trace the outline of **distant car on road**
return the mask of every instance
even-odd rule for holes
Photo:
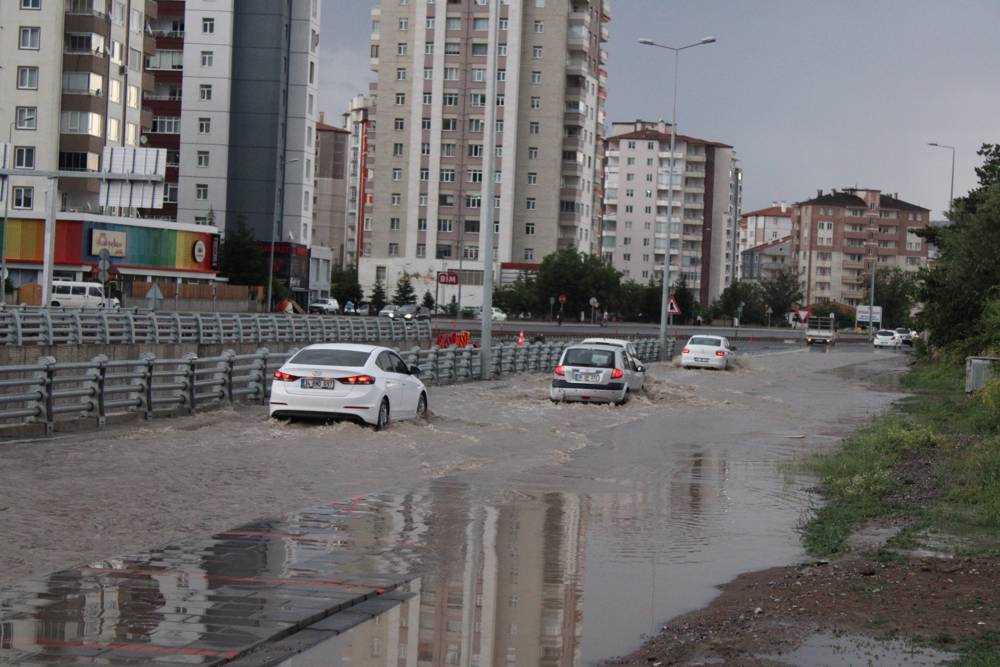
[[[630,367],[624,348],[606,345],[580,345],[570,346],[564,351],[554,372],[550,390],[550,399],[554,402],[570,401],[623,404],[627,402],[631,393],[641,390],[645,380],[645,367]]]
[[[902,343],[900,338],[895,331],[886,329],[876,331],[873,340],[873,346],[877,348],[898,348]]]
[[[731,347],[727,337],[697,335],[690,338],[682,350],[681,359],[681,366],[686,368],[691,367],[697,367],[724,370],[728,367],[735,348]]]
[[[914,332],[908,328],[902,327],[894,330],[899,340],[902,345],[912,346],[913,344]]]
[[[399,308],[395,316],[406,320],[430,319],[430,314],[429,310],[421,306],[413,305],[404,305]]]
[[[370,313],[370,308],[369,304],[364,303],[356,305],[352,303],[348,303],[344,308],[343,315],[360,316],[368,316]]]
[[[326,314],[336,314],[340,312],[340,305],[337,299],[333,298],[325,298],[309,303],[307,310],[311,313]]]
[[[385,347],[345,344],[315,344],[303,348],[274,373],[269,406],[271,418],[318,418],[351,420],[373,425],[377,431],[385,429],[392,419],[426,418],[428,411],[427,389],[419,377],[419,368],[408,366],[396,352]]]
[[[396,318],[399,307],[395,305],[389,304],[382,308],[378,313],[378,317],[386,317],[392,319]]]
[[[104,308],[108,306],[116,309],[120,307],[120,300],[113,297],[107,300],[103,286],[99,283],[62,280],[55,279],[52,283],[51,293],[49,303],[51,307],[77,308],[81,309],[90,308]]]

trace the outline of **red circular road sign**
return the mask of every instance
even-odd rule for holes
[[[558,298],[558,299],[561,304],[565,304],[568,300],[568,296],[565,294],[560,294]]]

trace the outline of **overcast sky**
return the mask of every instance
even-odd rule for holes
[[[762,207],[775,200],[798,201],[815,194],[815,190],[858,184],[882,189],[938,212],[947,207],[951,153],[924,145],[930,140],[957,146],[956,196],[975,185],[976,150],[982,142],[1000,142],[1000,0],[614,0],[609,44],[609,120],[670,118],[672,64],[669,52],[636,45],[637,38],[648,36],[669,44],[682,44],[713,34],[720,41],[682,53],[678,113],[680,131],[734,145],[745,171],[744,211]],[[369,10],[377,0],[323,0],[321,107],[337,125],[350,97],[366,90],[372,75],[368,67]]]

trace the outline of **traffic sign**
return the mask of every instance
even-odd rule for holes
[[[681,311],[675,298],[671,296],[668,308],[668,313],[672,315],[680,315]]]
[[[591,297],[589,301],[589,305],[593,308],[597,308],[599,305],[599,303],[596,297]]]

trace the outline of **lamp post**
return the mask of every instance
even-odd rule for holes
[[[7,260],[6,234],[8,225],[9,201],[12,192],[12,188],[10,184],[10,177],[8,176],[3,179],[4,191],[0,192],[4,199],[3,229],[0,233],[0,306],[4,306],[6,302]],[[17,120],[10,122],[8,137],[8,142],[9,160],[14,161],[13,131]]]
[[[492,311],[494,278],[493,273],[494,251],[494,210],[494,162],[496,137],[497,79],[497,48],[489,48],[487,59],[486,104],[484,122],[483,179],[480,204],[481,208],[481,223],[479,235],[483,265],[483,286],[480,345],[481,361],[481,379],[490,378],[492,367]],[[499,33],[499,27],[501,0],[491,0],[489,23],[489,44],[496,44]]]
[[[951,214],[953,206],[954,196],[954,185],[955,163],[955,154],[956,150],[954,146],[945,145],[937,142],[928,142],[928,146],[951,150],[951,170],[950,191],[948,212]]]
[[[674,53],[673,104],[671,123],[670,148],[667,211],[667,233],[662,288],[660,330],[660,361],[668,361],[668,349],[667,345],[671,263],[670,248],[671,242],[672,206],[674,191],[674,155],[676,138],[679,56],[681,51],[698,46],[711,44],[716,41],[716,37],[706,37],[699,41],[679,47],[675,47],[659,43],[651,39],[643,38],[638,40],[639,44],[668,50]]]
[[[278,200],[274,217],[272,221],[272,226],[270,244],[268,276],[267,297],[267,303],[268,313],[273,308],[272,299],[272,294],[274,274],[274,269],[275,249],[277,229],[279,222],[283,218],[284,207],[285,189],[284,184],[287,165],[299,162],[299,158],[293,158],[286,161],[282,155],[281,181],[279,184],[281,195]],[[292,261],[289,256],[289,263]]]

